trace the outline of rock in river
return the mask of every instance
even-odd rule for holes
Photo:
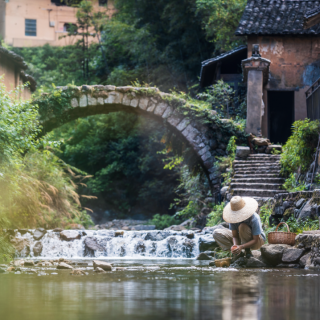
[[[85,275],[86,274],[83,270],[77,269],[75,269],[71,271],[70,275]]]
[[[33,248],[34,257],[35,256],[40,256],[42,252],[43,246],[41,242],[39,241],[37,242],[36,242]]]
[[[72,269],[74,268],[66,263],[62,262],[60,262],[57,267],[57,269]]]
[[[282,261],[282,258],[284,250],[288,248],[292,248],[291,246],[283,244],[266,244],[261,247],[261,254],[263,259],[269,264],[273,266],[279,265]]]
[[[94,259],[93,264],[94,269],[100,268],[106,271],[112,271],[112,265],[106,262],[102,261],[95,260]]]
[[[266,267],[266,264],[258,259],[257,259],[253,257],[252,257],[247,260],[247,262],[246,267],[251,268],[261,268]]]
[[[200,237],[199,238],[199,246],[200,252],[207,251],[207,250],[211,251],[216,248],[218,247],[218,245],[215,240],[211,234],[207,234]]]
[[[102,269],[103,268],[97,267],[94,271],[94,272],[101,273],[105,273],[107,272]]]
[[[65,230],[61,232],[60,231],[60,236],[62,240],[68,241],[77,240],[75,239],[80,239],[81,237],[80,233],[78,231],[74,230]]]
[[[292,263],[296,262],[301,258],[305,251],[304,249],[291,248],[287,248],[283,251],[282,262],[287,263]]]
[[[85,247],[87,250],[96,251],[104,251],[104,248],[100,245],[97,243],[97,239],[93,237],[87,237],[84,241]]]
[[[96,270],[96,268],[100,268],[106,271],[112,271],[112,266],[111,264],[104,261],[94,260],[93,261],[93,266]]]
[[[37,228],[39,229],[36,229],[33,235],[34,239],[37,240],[41,240],[46,233],[46,230],[42,228]]]
[[[211,258],[205,253],[201,253],[197,256],[196,260],[211,260]]]

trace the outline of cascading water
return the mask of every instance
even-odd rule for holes
[[[103,257],[117,258],[121,257],[126,258],[194,258],[200,253],[199,247],[203,242],[210,241],[214,241],[211,235],[203,233],[199,234],[188,231],[174,232],[176,231],[161,231],[157,230],[151,231],[126,231],[116,232],[112,230],[75,230],[65,231],[73,235],[74,239],[65,240],[61,233],[50,230],[45,233],[41,240],[34,240],[34,230],[30,230],[22,235],[18,231],[15,235],[15,239],[26,244],[25,248],[18,253],[17,256],[24,257],[28,256],[47,259],[63,257],[64,258],[105,258]]]

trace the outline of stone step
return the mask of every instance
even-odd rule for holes
[[[250,154],[249,153],[248,158],[275,158],[280,159],[280,155],[264,154]]]
[[[234,160],[233,164],[235,165],[238,164],[257,164],[261,165],[266,164],[275,165],[280,165],[280,161],[276,160],[265,160],[261,159],[263,160]]]
[[[268,169],[268,170],[272,169],[277,170],[281,170],[281,167],[276,165],[263,165],[259,166],[253,165],[235,165],[234,168],[235,172],[236,171],[243,169],[247,169],[249,170],[253,169],[257,170],[262,169]]]
[[[261,173],[269,173],[280,174],[280,169],[267,167],[253,168],[248,168],[244,167],[246,168],[238,168],[233,171],[237,174],[244,174]]]
[[[232,190],[239,189],[256,189],[273,190],[280,190],[282,186],[282,184],[272,183],[235,183],[231,182],[231,188]]]
[[[269,197],[273,197],[277,194],[281,193],[285,193],[288,191],[284,190],[272,190],[254,189],[244,189],[238,188],[240,189],[233,189],[233,196],[237,196],[235,195],[241,196],[260,197],[265,197],[263,198]]]
[[[235,179],[239,179],[262,178],[279,178],[279,174],[277,173],[265,173],[263,174],[259,173],[241,174],[237,173],[232,177]]]
[[[257,177],[251,178],[252,177],[246,178],[233,178],[231,181],[231,183],[274,183],[283,184],[285,180],[286,179],[275,177],[271,178],[264,176],[266,175],[261,175],[261,177]]]

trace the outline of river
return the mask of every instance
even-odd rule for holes
[[[81,268],[88,274],[83,276],[71,276],[69,270],[58,270],[54,267],[43,267],[38,274],[12,273],[0,274],[0,320],[88,320],[175,319],[245,320],[262,319],[275,320],[318,319],[320,312],[320,273],[306,270],[274,269],[229,269],[212,268],[208,266],[208,261],[197,261],[193,259],[165,259],[105,259],[117,267],[124,267],[124,270],[117,270],[104,274],[93,273],[92,260],[84,259],[90,266]]]

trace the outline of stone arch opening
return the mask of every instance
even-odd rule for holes
[[[241,143],[246,141],[246,135],[236,127],[232,121],[219,118],[210,108],[202,108],[182,99],[170,94],[160,92],[157,88],[127,87],[104,86],[100,85],[94,86],[85,86],[79,87],[63,87],[50,94],[44,94],[33,102],[39,105],[40,121],[43,128],[41,135],[44,135],[54,129],[66,123],[79,118],[95,115],[121,111],[136,113],[145,117],[151,117],[161,125],[165,125],[180,139],[194,151],[199,163],[208,179],[213,197],[220,191],[220,179],[218,170],[214,165],[216,156],[226,156],[226,147],[231,136],[237,136]]]

